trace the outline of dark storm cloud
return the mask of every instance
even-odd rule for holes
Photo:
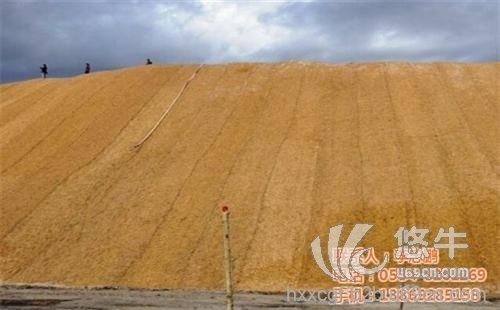
[[[161,61],[203,61],[203,54],[194,40],[188,37],[181,38],[174,32],[163,32],[159,35],[154,22],[157,17],[155,12],[156,4],[152,2],[101,1],[97,2],[63,1],[15,2],[9,1],[1,3],[2,11],[1,54],[2,72],[2,81],[16,80],[32,77],[36,74],[39,66],[44,63],[48,63],[50,75],[64,76],[81,73],[85,62],[90,62],[93,68],[101,69],[127,66],[142,63],[148,57]],[[196,12],[196,6],[190,5],[185,8]]]
[[[141,64],[148,57],[157,62],[274,61],[292,59],[304,59],[326,61],[366,61],[391,59],[421,61],[441,60],[456,61],[499,61],[499,15],[500,5],[498,1],[457,1],[435,2],[411,1],[369,1],[293,3],[239,2],[222,3],[157,1],[1,1],[1,74],[2,82],[36,77],[41,64],[48,63],[50,76],[64,76],[81,73],[84,62],[90,62],[95,69],[113,68]]]

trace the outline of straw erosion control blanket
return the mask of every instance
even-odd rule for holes
[[[229,204],[231,212],[231,242],[234,261],[234,287],[239,290],[284,291],[287,287],[317,289],[339,285],[320,268],[311,250],[311,242],[320,236],[322,258],[330,271],[327,242],[331,226],[344,225],[339,246],[345,243],[350,231],[360,222],[373,225],[357,246],[369,249],[381,263],[385,252],[391,255],[383,273],[365,277],[365,283],[393,287],[390,268],[416,266],[408,261],[396,261],[394,251],[401,241],[410,244],[416,238],[403,238],[404,230],[418,229],[428,230],[420,236],[432,255],[417,267],[467,267],[474,271],[476,278],[463,282],[412,282],[423,286],[478,287],[492,293],[500,291],[499,236],[498,224],[500,159],[499,112],[500,63],[469,64],[445,63],[420,64],[402,63],[336,64],[292,62],[269,64],[185,65],[151,65],[58,79],[50,78],[1,85],[0,145],[1,157],[0,280],[4,283],[50,283],[70,285],[105,285],[154,288],[224,288],[223,244],[220,207]],[[438,247],[452,243],[465,247]],[[137,146],[150,131],[150,137]],[[449,237],[452,226],[456,235]]]

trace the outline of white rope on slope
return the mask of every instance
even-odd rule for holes
[[[162,114],[160,118],[157,122],[151,129],[143,138],[140,142],[135,145],[134,148],[136,148],[140,147],[151,137],[154,132],[158,127],[163,120],[168,114],[172,108],[187,88],[190,83],[204,65],[205,64],[201,64],[191,76],[185,83],[179,92],[165,112]]]

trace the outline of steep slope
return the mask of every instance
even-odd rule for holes
[[[388,63],[334,65],[296,62],[273,64],[204,65],[153,134],[140,148],[133,148],[157,122],[196,69],[196,65],[146,66],[62,79],[37,80],[1,85],[0,145],[1,149],[0,280],[7,282],[48,282],[75,285],[118,285],[139,287],[206,288],[223,287],[222,242],[219,207],[230,204],[235,283],[237,289],[286,290],[287,286],[301,288],[329,288],[335,283],[316,266],[309,245],[319,235],[325,248],[329,227],[344,223],[346,232],[356,223],[375,224],[361,244],[374,247],[378,257],[398,246],[394,235],[400,226],[430,229],[426,239],[432,245],[440,227],[466,233],[468,238],[455,241],[469,244],[469,249],[458,249],[454,260],[447,259],[448,250],[441,250],[440,266],[486,267],[488,281],[471,285],[499,291],[498,223],[500,156],[498,72],[500,64],[424,64]]]

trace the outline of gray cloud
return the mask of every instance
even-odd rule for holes
[[[499,61],[499,17],[500,3],[496,1],[454,1],[434,2],[412,1],[369,1],[293,3],[239,2],[212,3],[198,2],[141,1],[16,1],[1,1],[1,78],[4,82],[38,77],[38,67],[43,63],[48,63],[50,76],[67,76],[81,73],[84,63],[88,61],[97,70],[141,64],[148,56],[156,62],[215,62],[238,61],[273,61],[293,59],[303,59],[325,61],[359,61],[392,60],[429,61],[437,60],[458,61]]]
[[[367,1],[351,3],[324,3],[311,5],[300,3],[289,5],[280,15],[272,14],[262,17],[268,22],[280,23],[289,27],[299,26],[311,30],[307,37],[299,37],[294,44],[299,49],[289,49],[285,46],[280,46],[278,54],[275,48],[261,52],[263,57],[281,54],[291,58],[299,58],[303,55],[313,59],[341,61],[380,60],[396,59],[418,61],[441,60],[470,61],[493,61],[499,59],[498,44],[500,31],[499,24],[499,5],[497,1],[469,2],[400,2],[388,1],[382,2]],[[301,46],[299,42],[314,43],[316,36],[322,36],[330,43],[327,47],[311,45],[311,49]]]

